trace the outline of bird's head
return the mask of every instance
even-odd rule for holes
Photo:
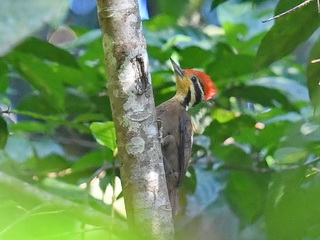
[[[183,106],[187,108],[191,107],[199,103],[203,100],[208,100],[212,98],[217,92],[217,88],[208,75],[203,72],[191,69],[181,69],[181,67],[170,58],[175,73],[176,79],[176,84],[177,90],[175,98],[180,101]]]

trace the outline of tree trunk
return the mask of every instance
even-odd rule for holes
[[[158,140],[158,131],[155,119],[156,114],[149,70],[148,58],[146,48],[146,43],[143,35],[142,26],[139,14],[137,0],[98,0],[98,14],[103,38],[104,56],[108,74],[108,90],[117,136],[117,140],[121,167],[120,168],[125,205],[129,224],[149,239],[173,239],[173,223],[166,185],[160,144]]]

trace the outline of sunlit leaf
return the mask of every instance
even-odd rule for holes
[[[235,114],[231,111],[226,110],[221,108],[215,108],[212,113],[211,115],[214,120],[215,118],[218,122],[223,123],[227,122],[235,118]]]
[[[112,122],[107,122],[103,123],[99,122],[95,122],[90,125],[91,132],[92,130],[93,135],[99,144],[105,146],[109,148],[113,151],[115,150],[117,146],[116,141],[116,136],[115,132],[114,123]]]

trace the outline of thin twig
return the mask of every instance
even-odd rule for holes
[[[294,11],[314,1],[315,0],[307,0],[298,5],[282,13],[270,18],[266,20],[261,21],[264,23],[277,19]],[[320,0],[317,0],[318,6],[318,13],[319,11]]]

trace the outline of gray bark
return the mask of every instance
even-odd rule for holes
[[[137,0],[98,0],[98,14],[102,32],[105,61],[108,74],[108,90],[117,136],[123,192],[129,224],[149,239],[173,239],[173,223],[170,204],[167,191],[160,144],[158,140],[158,130],[155,120],[156,114],[150,76],[146,44],[142,29]]]

